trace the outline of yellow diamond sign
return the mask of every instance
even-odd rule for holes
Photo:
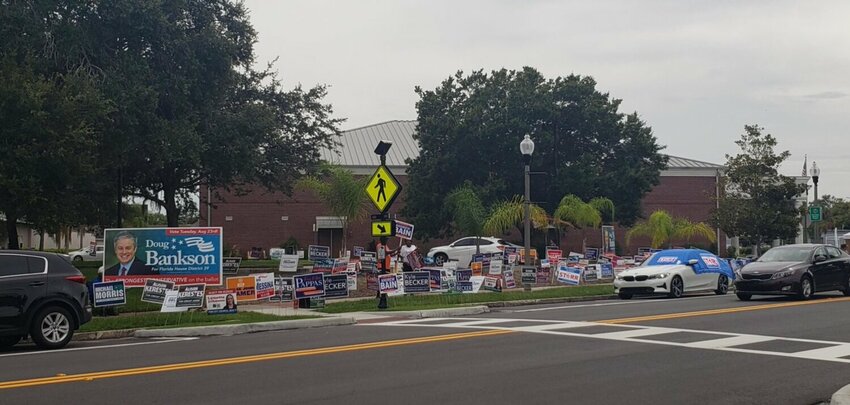
[[[387,167],[382,165],[378,167],[368,182],[365,190],[370,200],[381,213],[384,213],[391,205],[400,192],[402,187]]]

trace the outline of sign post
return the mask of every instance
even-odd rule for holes
[[[403,189],[401,185],[386,165],[386,154],[392,145],[390,141],[381,140],[373,152],[380,156],[380,164],[368,181],[366,185],[365,191],[369,199],[381,215],[372,215],[372,237],[379,237],[381,245],[377,253],[378,259],[378,269],[381,274],[388,274],[390,269],[386,268],[388,260],[384,257],[388,238],[396,234],[396,222],[392,221],[387,213],[388,210]],[[387,309],[387,292],[379,289],[377,293],[378,303],[378,309]]]

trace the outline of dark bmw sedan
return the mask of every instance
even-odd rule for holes
[[[735,282],[736,293],[739,299],[747,301],[754,295],[794,295],[802,299],[809,299],[816,292],[839,290],[850,296],[850,256],[833,246],[813,244],[796,244],[772,248],[766,252],[757,260],[743,267]]]

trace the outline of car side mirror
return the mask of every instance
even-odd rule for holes
[[[824,255],[815,255],[814,259],[814,263],[818,263],[823,262],[827,260],[827,257]]]
[[[697,259],[692,259],[688,260],[687,264],[691,266],[695,265],[699,262],[698,261]]]

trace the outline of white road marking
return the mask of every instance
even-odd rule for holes
[[[641,304],[664,303],[681,303],[682,301],[726,297],[721,295],[711,295],[709,296],[704,296],[684,297],[676,300],[660,299],[635,300],[627,301],[608,302],[604,303],[586,304],[568,305],[553,307],[527,309],[523,310],[500,310],[497,312],[514,313],[536,312],[553,310],[578,308],[597,307],[617,305],[634,305]]]
[[[511,330],[521,332],[604,340],[672,346],[695,349],[722,351],[844,363],[850,363],[850,358],[842,358],[850,355],[850,342],[829,341],[725,332],[650,326],[605,324],[593,322],[528,319],[482,318],[429,318],[415,320],[393,321],[384,323],[366,324],[362,326],[403,326],[447,328]],[[747,349],[739,346],[770,341],[811,343],[826,346],[821,348],[793,352]],[[703,339],[691,342],[678,342],[659,339],[650,339],[650,337],[679,332],[695,333],[707,336]],[[604,333],[580,333],[580,327],[602,326],[622,330]],[[521,323],[532,322],[547,322],[543,325],[531,324],[525,326],[497,326],[509,322]],[[447,323],[433,323],[442,320]]]
[[[20,352],[0,354],[0,357],[7,357],[33,355],[52,354],[75,351],[114,348],[145,345],[165,343],[188,341],[199,339],[196,337],[186,337],[184,338],[158,338],[152,340],[141,342],[95,346],[79,347],[54,350],[44,350]]]

